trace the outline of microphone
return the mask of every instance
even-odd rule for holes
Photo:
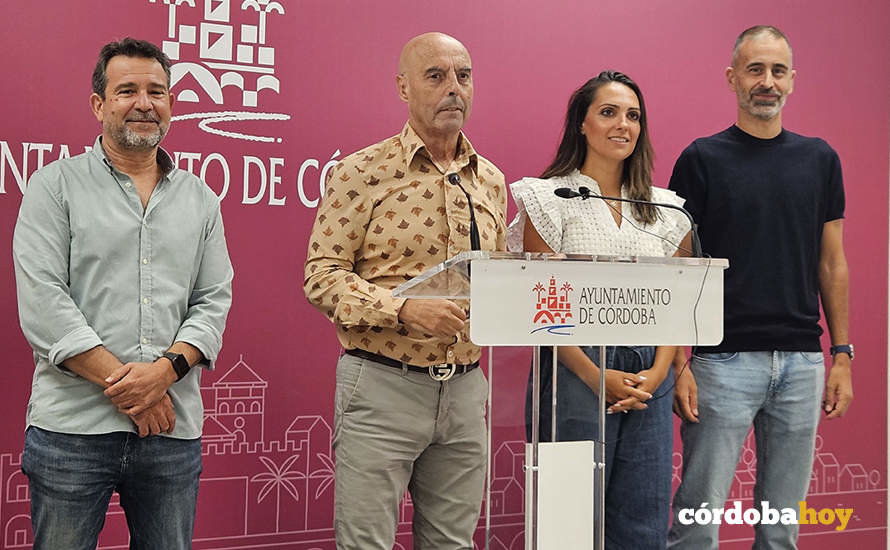
[[[445,176],[449,183],[458,187],[463,191],[467,199],[470,213],[470,238],[471,250],[481,250],[481,245],[479,232],[477,224],[472,200],[468,192],[461,186],[461,176],[457,173],[452,173]]]
[[[571,189],[566,187],[554,189],[554,194],[561,198],[568,199],[572,198],[581,197],[586,200],[589,196],[589,189],[585,187],[579,187],[579,191],[582,190],[588,191],[584,193],[577,192]]]
[[[580,186],[577,191],[564,187],[555,189],[554,194],[561,198],[568,199],[580,197],[584,200],[591,198],[597,198],[609,201],[615,201],[641,204],[645,204],[672,209],[682,212],[690,222],[692,234],[692,252],[694,257],[704,257],[702,251],[701,242],[698,234],[697,225],[691,215],[687,210],[680,206],[672,204],[634,199],[628,199],[620,197],[610,197],[591,193],[590,189],[584,186]]]

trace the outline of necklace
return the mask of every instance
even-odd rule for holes
[[[614,210],[620,210],[620,201],[606,199],[607,204]]]

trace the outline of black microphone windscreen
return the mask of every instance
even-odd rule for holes
[[[573,198],[579,196],[579,194],[571,189],[563,187],[564,188],[558,188],[554,190],[555,195],[561,198],[566,198],[564,199]]]

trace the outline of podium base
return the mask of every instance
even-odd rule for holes
[[[591,520],[594,516],[594,482],[595,470],[594,441],[576,441],[572,442],[538,442],[537,491],[537,506],[526,506],[526,549],[570,548],[581,549],[594,547],[594,531]],[[537,546],[532,545],[530,540],[533,530],[527,528],[532,524],[530,514],[534,508],[537,512]],[[526,444],[526,457],[532,456],[532,444]],[[532,471],[528,469],[526,488],[531,487],[529,481]]]

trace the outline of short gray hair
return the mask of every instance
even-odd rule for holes
[[[744,30],[737,38],[734,45],[731,61],[731,65],[735,66],[738,56],[739,49],[744,41],[748,38],[766,34],[776,39],[783,39],[791,52],[791,45],[789,39],[781,30],[774,26],[766,25],[756,25]]]

